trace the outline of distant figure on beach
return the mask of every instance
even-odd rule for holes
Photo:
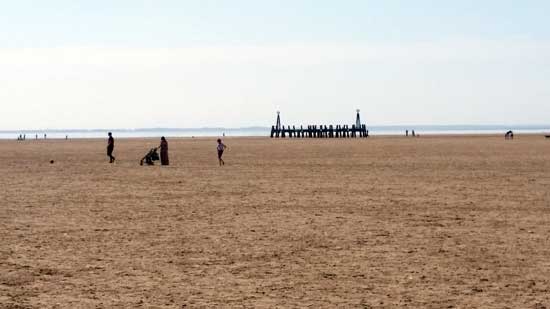
[[[23,140],[26,140],[26,134],[23,135]]]
[[[66,140],[68,140],[68,135],[66,135]]]
[[[412,131],[412,136],[415,137],[416,137],[415,131],[413,129]]]
[[[36,140],[38,140],[38,134],[36,134],[35,137]]]
[[[47,139],[47,134],[45,132],[44,137],[44,139]]]
[[[218,143],[217,148],[218,157],[220,166],[224,165],[225,163],[223,159],[222,158],[224,150],[228,147],[224,144],[223,144],[221,139],[218,139],[217,142]]]
[[[505,140],[512,139],[514,138],[513,131],[509,130],[511,131],[506,132],[505,136]]]
[[[160,151],[160,157],[161,165],[169,165],[168,148],[168,144],[164,136],[162,138],[161,136]]]
[[[114,155],[113,157],[114,145],[114,139],[111,132],[110,133],[109,131],[108,136],[107,154],[108,155],[110,160],[109,163],[114,163],[115,159]]]
[[[408,129],[407,131],[406,129],[406,137],[408,137],[409,133]]]

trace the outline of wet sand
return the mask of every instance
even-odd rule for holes
[[[424,137],[419,138],[377,137],[366,140],[272,140],[264,138],[227,138],[226,166],[218,167],[214,139],[169,139],[171,167],[139,167],[139,161],[149,148],[158,145],[157,139],[117,139],[115,153],[118,162],[109,165],[104,140],[0,141],[0,240],[0,308],[77,308],[316,307],[391,308],[399,307],[436,308],[550,308],[550,141],[541,136],[518,136],[512,142],[496,136]]]

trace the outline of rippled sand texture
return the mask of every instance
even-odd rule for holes
[[[0,141],[0,304],[0,308],[118,308],[249,307],[322,307],[391,308],[407,306],[421,308],[550,308],[550,141],[541,136],[519,136],[511,142],[499,137],[423,137],[419,138],[377,137],[366,140],[275,140],[256,138],[227,139],[226,166],[218,167],[214,139],[169,139],[171,167],[140,167],[139,160],[158,140],[118,139],[115,151],[117,162],[111,166],[105,153],[105,140]]]

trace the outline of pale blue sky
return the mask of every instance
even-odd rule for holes
[[[231,126],[270,125],[278,108],[289,122],[352,122],[355,108],[363,109],[363,118],[372,124],[550,124],[550,20],[550,1],[430,1],[426,0],[332,1],[325,0],[139,1],[30,1],[0,1],[0,83],[0,102],[3,108],[0,129],[37,128],[97,128]]]
[[[184,1],[97,0],[91,1],[65,0],[37,1],[20,0],[3,3],[0,25],[4,30],[0,33],[1,47],[45,47],[73,45],[130,46],[145,47],[182,47],[194,45],[299,43],[334,42],[409,41],[460,38],[497,39],[521,38],[526,39],[549,39],[550,33],[548,18],[550,11],[550,2],[541,0],[512,1],[508,0],[451,1],[423,0],[380,0],[376,1],[362,0],[337,1],[329,0],[281,0],[277,1],[245,0],[214,1],[210,0]]]

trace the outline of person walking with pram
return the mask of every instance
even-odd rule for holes
[[[169,165],[168,149],[168,145],[167,141],[164,136],[162,137],[161,138],[161,142],[159,147],[160,149],[160,157],[161,165]]]
[[[154,161],[161,161],[161,165],[165,165],[165,166],[169,165],[168,149],[168,145],[167,141],[165,137],[161,137],[161,142],[159,146],[151,149],[149,151],[140,161],[140,165],[143,165],[144,163],[148,165],[154,165]],[[160,148],[160,155],[159,157],[158,151]]]

